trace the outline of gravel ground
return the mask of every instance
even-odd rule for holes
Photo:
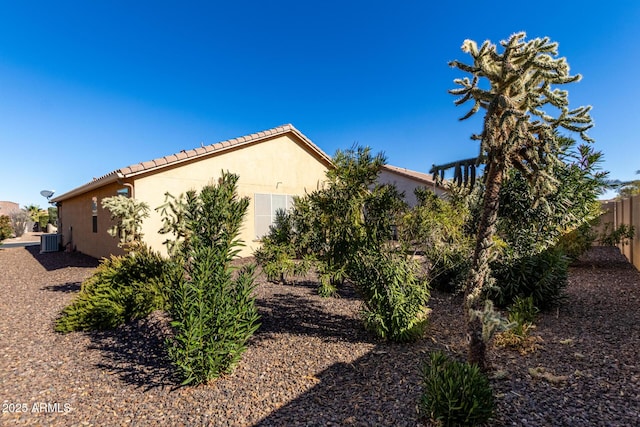
[[[249,426],[330,425],[363,426],[375,425],[422,426],[417,408],[420,397],[420,365],[433,349],[445,349],[451,354],[463,356],[465,344],[460,317],[460,299],[433,292],[431,300],[431,322],[427,337],[418,343],[403,345],[381,343],[363,331],[357,316],[359,303],[351,289],[345,289],[340,298],[322,299],[315,294],[316,284],[310,280],[290,287],[261,281],[256,292],[262,325],[234,373],[211,384],[184,388],[177,387],[163,345],[167,330],[167,319],[161,312],[110,332],[58,334],[53,331],[53,322],[60,310],[68,304],[97,264],[95,260],[78,254],[57,253],[39,254],[37,247],[0,249],[0,319],[0,393],[2,425],[210,425]],[[615,249],[595,247],[570,273],[567,304],[553,312],[541,315],[535,333],[541,337],[541,349],[525,356],[508,349],[492,349],[490,359],[499,412],[491,425],[560,426],[627,426],[640,425],[640,369],[637,358],[640,351],[640,275]]]

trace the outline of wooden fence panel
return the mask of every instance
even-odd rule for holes
[[[635,196],[631,198],[631,206],[632,212],[631,219],[631,223],[635,228],[636,234],[630,246],[632,247],[632,257],[630,260],[636,268],[640,269],[640,238],[638,237],[638,233],[640,230],[640,196]]]
[[[632,206],[631,199],[621,199],[621,205],[622,217],[621,224],[625,224],[632,225]],[[633,244],[624,244],[621,249],[623,254],[629,261],[633,261]]]
[[[640,194],[629,198],[612,201],[602,202],[602,208],[604,212],[600,218],[600,223],[595,229],[599,235],[609,223],[609,230],[614,229],[623,224],[634,226],[636,232],[633,240],[627,245],[620,244],[619,248],[622,254],[640,271]]]

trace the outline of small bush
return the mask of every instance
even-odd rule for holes
[[[350,277],[363,299],[363,305],[362,316],[366,327],[380,337],[394,341],[412,341],[422,336],[427,323],[428,310],[426,306],[429,298],[429,292],[426,284],[417,278],[416,271],[416,266],[403,257],[396,254],[383,251],[359,253],[350,268]]]
[[[320,284],[318,288],[318,294],[324,298],[334,297],[338,295],[338,289],[344,282],[347,277],[346,264],[339,267],[335,265],[329,265],[323,262],[318,262],[317,267]]]
[[[519,297],[525,297],[532,296],[534,305],[543,311],[556,306],[564,300],[564,291],[568,282],[568,260],[563,251],[556,248],[550,248],[536,254],[519,257],[506,256],[492,266],[494,276],[496,280],[496,287],[488,291],[489,296],[498,306],[503,307],[509,306]]]
[[[5,215],[0,215],[0,242],[5,239],[10,238],[13,234],[13,230],[11,224],[11,220],[9,216]]]
[[[444,251],[440,253],[440,264],[437,270],[432,268],[430,272],[430,286],[434,289],[444,292],[451,293],[459,292],[463,288],[464,283],[468,276],[472,261],[467,250],[458,250],[452,247],[450,251]],[[435,258],[431,255],[431,259]]]
[[[597,239],[597,235],[593,228],[593,224],[588,222],[587,222],[574,230],[561,236],[556,246],[565,253],[570,260],[575,261],[589,249],[590,249],[593,243]]]
[[[310,255],[304,255],[301,260],[296,260],[296,249],[292,242],[294,237],[292,219],[291,215],[279,209],[276,213],[274,224],[270,226],[269,232],[262,240],[262,246],[254,252],[256,262],[260,265],[268,280],[272,282],[279,282],[285,285],[289,276],[304,274],[310,270],[314,258]]]
[[[524,355],[536,351],[540,345],[541,338],[530,334],[535,328],[534,322],[539,311],[537,307],[533,304],[533,296],[525,298],[518,297],[509,309],[508,319],[511,327],[506,331],[497,334],[495,341],[496,346],[514,348]]]
[[[512,305],[509,309],[509,321],[521,326],[528,323],[533,324],[539,311],[539,309],[535,306],[532,295],[525,298],[517,297]]]
[[[294,254],[289,247],[282,245],[270,244],[265,241],[262,246],[254,252],[255,260],[261,267],[266,276],[268,281],[285,284],[289,275],[293,274],[296,264],[293,258]]]
[[[10,216],[13,232],[16,237],[20,237],[24,234],[27,225],[29,221],[29,215],[25,210],[21,210],[13,212],[8,216]]]
[[[631,225],[622,224],[616,228],[610,223],[607,223],[598,238],[600,244],[608,246],[616,246],[621,244],[626,245],[634,238],[635,234],[635,227]]]
[[[426,416],[446,426],[474,426],[484,424],[492,417],[494,410],[494,401],[493,392],[487,378],[476,365],[450,360],[442,351],[430,353],[429,362],[423,367],[423,383],[424,391],[421,401],[421,406]]]
[[[114,256],[101,262],[94,274],[82,283],[81,291],[70,305],[64,308],[60,316],[56,321],[55,329],[59,332],[84,331],[114,328],[131,320],[143,318],[156,309],[164,309],[166,305],[166,294],[169,265],[160,255],[146,247],[141,247],[139,251],[122,256]]]
[[[419,204],[402,215],[398,224],[399,239],[404,250],[410,253],[420,253],[424,255],[425,262],[431,287],[443,291],[452,293],[461,289],[470,267],[472,251],[472,238],[466,233],[465,226],[470,216],[469,210],[462,197],[450,200],[440,198],[430,190],[417,188],[414,192]]]

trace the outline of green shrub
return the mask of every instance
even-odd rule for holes
[[[451,293],[459,292],[463,288],[465,280],[467,279],[471,265],[471,259],[469,253],[466,249],[459,250],[453,246],[447,251],[441,252],[438,258],[439,263],[430,272],[429,276],[431,288],[444,292]]]
[[[5,239],[10,238],[13,234],[13,229],[11,225],[11,219],[9,216],[5,215],[0,215],[0,242]]]
[[[472,426],[484,424],[492,417],[494,410],[494,401],[493,392],[487,378],[476,365],[450,360],[442,351],[430,353],[429,362],[425,363],[423,370],[423,383],[424,391],[421,401],[421,407],[426,416],[447,426]]]
[[[510,325],[509,329],[503,332],[498,333],[495,340],[496,347],[510,347],[516,349],[523,355],[536,351],[540,347],[539,343],[542,339],[538,336],[533,336],[529,333],[535,329],[535,321],[536,317],[539,312],[538,308],[534,305],[532,296],[524,298],[517,297],[514,302],[509,308],[508,318]]]
[[[574,230],[561,236],[558,241],[557,248],[563,251],[570,260],[575,261],[588,250],[590,249],[592,245],[597,239],[597,235],[593,228],[593,223],[585,223]]]
[[[517,297],[514,302],[509,308],[508,320],[516,325],[516,329],[528,323],[533,324],[539,311],[539,310],[535,305],[532,295],[525,298]]]
[[[28,223],[30,219],[28,213],[24,210],[19,210],[10,213],[9,216],[11,220],[11,223],[14,235],[17,237],[21,237],[24,233],[26,229]]]
[[[347,266],[345,265],[338,266],[335,264],[330,265],[322,262],[318,262],[317,266],[320,284],[318,288],[318,294],[322,297],[326,298],[336,296],[338,290],[338,286],[343,283],[347,276]]]
[[[314,258],[310,255],[305,255],[299,260],[296,259],[296,249],[293,242],[294,236],[292,220],[292,216],[283,210],[277,210],[274,224],[270,226],[269,232],[262,240],[262,245],[254,253],[256,261],[261,267],[268,280],[274,282],[287,283],[288,276],[304,274],[310,270]]]
[[[622,244],[625,245],[629,243],[635,236],[635,227],[632,225],[622,224],[616,228],[610,223],[606,223],[604,229],[598,237],[600,244],[608,246],[614,246]]]
[[[175,336],[169,344],[169,354],[184,380],[182,384],[197,384],[209,381],[232,371],[246,349],[246,343],[259,326],[257,322],[259,318],[252,293],[254,288],[254,266],[245,266],[233,280],[227,260],[221,259],[215,248],[199,246],[189,251],[191,258],[186,279],[176,283],[171,294],[172,309],[171,314]]]
[[[386,160],[383,154],[372,155],[370,147],[355,146],[347,151],[338,150],[332,160],[335,167],[327,172],[324,186],[295,201],[292,213],[292,227],[294,231],[291,241],[298,257],[311,253],[316,260],[314,264],[320,275],[319,294],[323,296],[335,295],[348,276],[347,266],[355,254],[362,248],[372,249],[378,247],[392,237],[392,227],[398,214],[404,207],[401,195],[393,186],[376,184],[377,177]]]
[[[410,253],[423,253],[428,273],[429,280],[432,288],[447,292],[455,292],[461,288],[470,267],[472,248],[472,239],[465,229],[470,213],[465,201],[462,197],[450,200],[440,198],[427,188],[414,190],[418,201],[418,205],[406,212],[400,219],[398,226],[400,240],[404,249]]]
[[[231,266],[232,259],[237,255],[240,242],[237,237],[249,203],[248,198],[237,198],[237,175],[223,172],[218,184],[203,187],[199,194],[193,191],[188,192],[186,197],[175,198],[168,196],[171,200],[163,209],[164,231],[172,232],[177,240],[167,242],[173,257],[181,268],[175,271],[172,290],[170,294],[172,326],[175,333],[173,339],[168,342],[170,356],[183,379],[183,385],[204,383],[232,370],[246,349],[247,342],[259,326],[254,294],[254,266],[246,266],[236,273]]]
[[[568,260],[563,251],[556,248],[550,248],[538,253],[517,257],[508,254],[502,259],[493,263],[492,268],[496,282],[496,286],[488,291],[488,295],[498,306],[505,307],[510,305],[519,297],[532,297],[534,305],[544,311],[555,306],[563,301],[568,278]]]
[[[114,256],[103,260],[94,273],[82,283],[81,290],[72,303],[64,309],[56,322],[55,329],[59,332],[84,331],[114,328],[129,321],[145,317],[154,310],[166,308],[166,295],[169,265],[160,255],[143,245],[140,250],[121,256]]]
[[[294,258],[294,254],[289,246],[272,244],[264,240],[262,246],[254,252],[255,260],[261,267],[266,276],[268,281],[274,282],[278,282],[283,284],[287,283],[287,277],[293,273],[296,265]]]
[[[428,286],[418,279],[416,273],[416,265],[405,258],[387,251],[373,251],[367,252],[361,251],[350,266],[349,275],[363,299],[362,316],[366,327],[380,337],[394,341],[412,341],[422,336],[427,323],[428,310],[426,306],[429,298]]]

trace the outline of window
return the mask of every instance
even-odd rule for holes
[[[269,226],[273,224],[278,210],[288,210],[293,204],[293,196],[280,194],[262,194],[256,193],[254,196],[255,230],[256,239],[259,239],[268,233],[269,230]]]
[[[97,214],[98,212],[97,197],[92,197],[91,205],[92,211],[92,229],[93,233],[97,233],[98,231],[98,227]]]

